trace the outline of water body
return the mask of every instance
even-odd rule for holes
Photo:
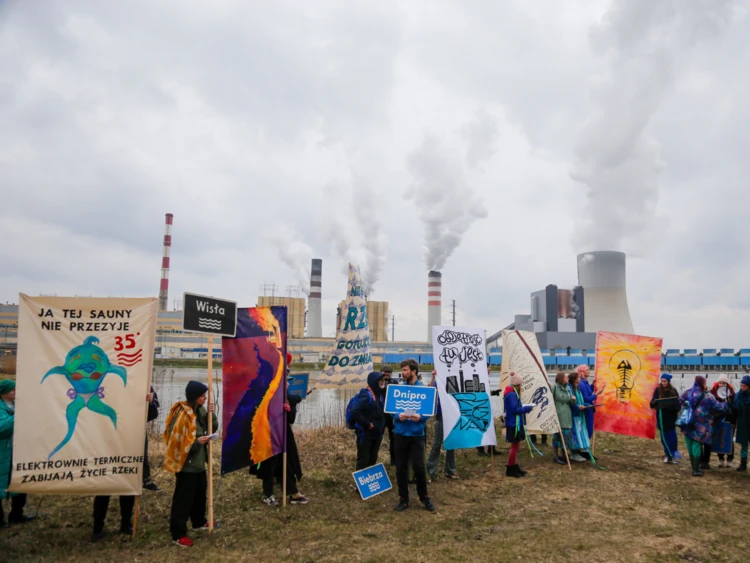
[[[299,405],[295,428],[317,428],[334,425],[343,425],[346,406],[348,402],[358,391],[357,389],[324,389],[315,391]],[[177,401],[184,399],[184,389],[188,381],[192,379],[207,383],[207,370],[198,368],[155,368],[153,385],[159,396],[161,407],[157,426],[161,428],[171,405]],[[672,383],[680,393],[692,386],[696,373],[675,374]],[[220,408],[222,387],[221,381],[217,381],[221,376],[220,370],[215,370],[213,388],[214,400]],[[742,373],[728,374],[731,385],[738,391]],[[493,390],[499,388],[499,373],[495,372],[490,375],[490,385]],[[500,412],[502,397],[491,397],[493,412]],[[716,381],[719,373],[705,375],[710,385]],[[314,381],[320,375],[321,371],[312,371],[310,387],[314,386]],[[430,374],[425,372],[422,379],[425,383],[429,382]],[[550,376],[550,382],[555,379]]]

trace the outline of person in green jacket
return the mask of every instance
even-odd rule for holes
[[[740,392],[736,394],[732,410],[736,417],[736,442],[741,446],[740,461],[740,465],[736,471],[746,472],[748,459],[748,443],[750,440],[750,375],[744,375],[741,381]]]
[[[572,429],[573,425],[571,409],[571,405],[574,405],[576,400],[569,387],[569,375],[563,372],[558,372],[555,379],[555,383],[551,387],[561,431],[554,434],[552,443],[555,455],[554,462],[564,465],[568,462],[560,453],[561,448],[566,453],[572,449],[573,441]]]
[[[174,544],[183,547],[192,547],[193,543],[187,535],[187,520],[191,521],[193,530],[209,530],[208,521],[206,517],[208,444],[210,437],[208,431],[208,412],[212,417],[212,431],[218,429],[218,421],[214,411],[214,404],[210,403],[207,410],[204,406],[206,402],[208,387],[203,383],[191,380],[187,385],[185,392],[187,400],[173,405],[166,422],[165,441],[167,445],[167,452],[165,456],[165,470],[176,472],[176,480],[170,516],[170,530]],[[218,527],[216,521],[213,527]]]
[[[7,527],[13,523],[24,523],[35,518],[23,514],[27,498],[26,494],[9,493],[6,489],[9,485],[12,471],[12,457],[15,411],[15,393],[16,381],[4,378],[0,383],[0,525]],[[5,521],[2,500],[10,498],[11,508],[7,524]]]

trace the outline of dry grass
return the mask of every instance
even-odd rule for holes
[[[731,470],[712,470],[703,479],[692,478],[685,462],[672,467],[662,463],[659,442],[603,434],[596,437],[600,463],[608,470],[597,470],[588,463],[574,465],[572,472],[551,462],[549,447],[543,448],[545,457],[530,459],[524,447],[520,462],[532,475],[521,480],[504,477],[504,456],[498,459],[494,477],[488,459],[478,457],[474,450],[460,451],[457,459],[461,481],[440,480],[429,486],[438,511],[430,515],[416,502],[403,514],[394,513],[397,495],[392,490],[363,503],[358,497],[351,474],[355,458],[353,434],[339,427],[298,432],[298,440],[305,476],[299,486],[310,499],[310,505],[273,509],[261,504],[261,482],[241,471],[226,476],[216,497],[216,516],[224,522],[212,537],[199,537],[192,551],[178,549],[169,542],[168,519],[174,477],[159,470],[161,444],[152,444],[154,477],[166,492],[143,495],[138,538],[134,541],[113,535],[98,544],[90,544],[92,498],[44,497],[40,519],[24,526],[0,531],[2,560],[120,560],[183,561],[188,557],[218,561],[458,561],[746,561],[750,543],[744,530],[750,506],[750,478]],[[110,507],[108,526],[114,530],[118,524],[117,503]],[[41,498],[29,499],[32,513]],[[386,460],[386,447],[381,450],[381,462]],[[394,486],[396,473],[389,469]]]

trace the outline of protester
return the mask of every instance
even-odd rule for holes
[[[692,408],[694,412],[694,423],[688,427],[682,428],[691,462],[692,473],[695,478],[704,475],[701,465],[701,444],[711,444],[713,435],[713,417],[728,412],[728,405],[717,401],[707,390],[705,377],[697,376],[692,388],[684,392],[680,398],[680,403],[682,407]]]
[[[563,372],[558,372],[555,379],[555,383],[551,387],[554,402],[561,431],[554,434],[552,442],[555,457],[554,461],[559,464],[565,465],[567,463],[566,458],[561,455],[561,448],[567,456],[573,449],[573,434],[572,429],[573,425],[571,407],[576,400],[572,393],[569,383],[569,376]]]
[[[517,456],[520,446],[521,441],[525,439],[525,415],[532,410],[532,406],[523,406],[520,396],[521,386],[523,382],[522,376],[513,371],[510,372],[510,384],[504,391],[504,402],[506,422],[506,441],[511,443],[508,460],[506,468],[506,476],[519,478],[528,474],[521,469],[517,462]]]
[[[650,406],[657,411],[657,426],[660,432],[663,449],[665,454],[664,463],[672,464],[675,463],[675,459],[681,459],[678,449],[678,443],[675,424],[680,408],[678,391],[671,385],[672,375],[667,373],[663,373],[660,379],[660,383],[654,391]]]
[[[569,373],[569,383],[572,395],[575,399],[570,406],[572,417],[573,450],[570,459],[577,462],[583,462],[590,457],[590,440],[584,413],[588,404],[586,403],[580,390],[580,385],[581,379],[577,372]],[[585,458],[582,454],[588,454]]]
[[[153,492],[160,492],[161,488],[152,481],[150,465],[148,455],[148,430],[145,437],[145,443],[143,469],[143,488]],[[159,402],[158,397],[152,385],[149,394],[148,404],[147,423],[157,419],[159,412]]]
[[[388,432],[389,444],[389,461],[391,466],[395,466],[394,434],[394,420],[392,415],[384,412],[385,422],[385,426]],[[382,372],[384,376],[385,388],[392,383],[392,368],[388,365],[382,366]]]
[[[395,507],[395,511],[403,511],[409,507],[409,501],[408,474],[410,461],[414,473],[418,495],[425,508],[431,512],[435,512],[435,507],[428,495],[427,486],[427,478],[425,468],[425,422],[429,417],[417,414],[409,415],[401,412],[395,420],[394,427],[398,491],[400,499],[399,504]],[[418,371],[419,367],[416,361],[412,359],[401,361],[401,375],[404,385],[417,386],[424,386],[418,378]]]
[[[726,422],[730,424],[731,428],[731,434],[729,438],[731,447],[731,452],[729,453],[725,463],[725,454],[719,453],[718,456],[719,461],[718,466],[720,468],[724,467],[728,468],[732,467],[734,456],[734,438],[736,418],[730,408],[725,416],[714,419],[715,432],[719,431],[721,423]],[[721,374],[713,385],[711,392],[714,397],[721,403],[733,404],[735,399],[735,391],[730,383],[726,374]],[[711,444],[704,444],[703,455],[701,461],[703,469],[710,469]]]
[[[16,381],[4,378],[0,383],[0,525],[7,527],[16,523],[24,523],[32,520],[35,516],[28,516],[23,513],[27,500],[27,494],[11,493],[7,491],[11,479],[14,424],[15,418],[15,393]],[[10,499],[10,510],[7,523],[5,520],[2,503],[4,499]]]
[[[384,402],[385,384],[384,375],[380,372],[372,371],[368,376],[368,387],[362,390],[359,394],[351,412],[352,417],[356,423],[355,431],[357,447],[357,458],[355,471],[376,465],[385,425],[384,412]]]
[[[436,405],[436,413],[434,419],[434,432],[433,441],[430,452],[427,459],[427,470],[430,481],[436,480],[441,449],[443,444],[444,434],[442,411],[438,394]],[[459,479],[456,471],[455,450],[446,450],[444,474],[447,479]],[[437,388],[436,377],[437,372],[433,369],[430,386]]]
[[[580,379],[578,386],[583,402],[587,405],[592,405],[596,404],[598,396],[602,394],[606,385],[601,388],[598,392],[595,392],[593,386],[587,381],[590,374],[590,368],[586,365],[579,365],[576,371]],[[594,434],[595,416],[595,407],[591,407],[582,411],[584,415],[585,419],[586,430],[588,434],[588,440],[590,444]],[[590,457],[587,452],[583,452],[584,457]]]
[[[740,464],[736,471],[743,472],[747,472],[748,450],[748,444],[750,437],[750,375],[744,375],[741,381],[740,390],[736,395],[732,408],[732,411],[736,418],[736,441],[741,446],[740,459]]]
[[[206,518],[207,498],[207,481],[206,466],[208,459],[208,443],[211,438],[208,433],[208,414],[211,413],[213,430],[218,428],[218,423],[213,402],[205,407],[208,388],[205,384],[192,380],[187,383],[185,391],[186,401],[177,402],[171,408],[165,423],[164,441],[167,445],[164,466],[165,470],[176,474],[175,490],[173,495],[170,518],[170,530],[173,542],[180,547],[192,547],[193,543],[187,535],[187,520],[191,521],[193,530],[207,530],[209,526]]]

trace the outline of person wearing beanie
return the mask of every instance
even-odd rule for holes
[[[504,403],[506,423],[506,441],[511,443],[506,470],[506,476],[519,478],[528,474],[521,469],[517,462],[517,456],[520,446],[521,441],[526,439],[525,430],[525,415],[531,411],[533,407],[523,405],[521,399],[521,386],[523,382],[522,376],[513,371],[510,372],[510,384],[504,391]]]
[[[12,457],[15,414],[15,393],[16,381],[4,378],[0,383],[0,525],[7,527],[16,523],[26,523],[35,517],[22,514],[27,500],[27,494],[11,493],[6,490],[10,483],[12,468]],[[9,498],[11,507],[7,522],[5,522],[4,513],[1,501]]]
[[[750,440],[750,375],[744,375],[741,381],[740,390],[736,395],[732,407],[732,412],[736,420],[736,442],[741,446],[740,459],[740,464],[737,471],[743,472],[747,472],[748,450],[748,443]]]
[[[718,402],[714,396],[708,392],[705,377],[701,376],[696,376],[693,387],[682,394],[680,398],[680,404],[682,408],[689,408],[693,410],[693,423],[688,426],[683,426],[681,430],[684,436],[691,463],[693,477],[699,477],[704,475],[701,465],[702,444],[711,444],[713,436],[713,419],[717,416],[728,412],[728,404]]]
[[[673,464],[676,459],[681,459],[678,449],[678,443],[675,425],[680,408],[679,401],[679,395],[676,389],[671,385],[672,375],[667,373],[663,373],[660,379],[660,383],[654,391],[650,406],[657,411],[657,426],[660,432],[662,445],[665,452],[664,463]]]
[[[355,429],[357,452],[355,471],[367,468],[376,464],[385,426],[384,409],[385,386],[384,373],[373,371],[368,376],[368,386],[360,391],[351,411],[351,416],[355,423]]]
[[[208,530],[209,526],[206,516],[207,502],[207,482],[206,465],[208,461],[208,443],[211,438],[208,433],[208,415],[212,415],[212,429],[218,429],[218,421],[213,402],[206,406],[208,387],[201,382],[190,380],[186,386],[185,391],[186,400],[175,403],[170,410],[165,423],[164,439],[167,446],[165,454],[164,469],[176,474],[175,490],[173,495],[170,518],[170,532],[174,543],[181,547],[192,547],[193,543],[187,535],[187,521],[191,520],[192,530]],[[216,521],[213,527],[218,527]]]
[[[391,466],[395,466],[394,434],[394,420],[392,415],[384,412],[385,427],[387,430],[389,438],[389,461]],[[392,368],[388,365],[384,365],[381,370],[384,376],[384,384],[386,388],[392,383]]]
[[[725,416],[714,419],[714,432],[719,432],[723,422],[729,423],[731,427],[731,432],[730,441],[732,450],[726,457],[725,462],[725,454],[717,454],[719,459],[718,468],[728,468],[732,467],[734,456],[734,442],[735,424],[736,420],[731,408]],[[720,403],[726,403],[731,407],[735,400],[735,391],[726,374],[720,374],[717,380],[712,386],[711,393]],[[703,453],[701,461],[703,469],[710,469],[711,443],[703,445]]]

